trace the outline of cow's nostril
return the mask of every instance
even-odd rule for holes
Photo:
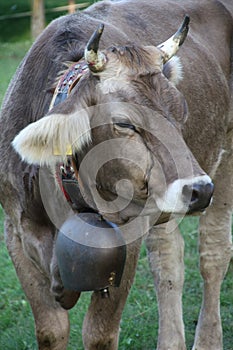
[[[198,201],[199,197],[199,192],[196,190],[192,190],[191,201],[191,203],[193,203],[197,201]]]
[[[206,183],[208,184],[201,182],[203,183],[195,183],[191,185],[186,185],[184,186],[182,191],[183,197],[186,203],[188,202],[189,206],[189,213],[192,213],[196,211],[200,211],[206,208],[209,204],[211,200],[213,193],[214,187],[213,183]]]

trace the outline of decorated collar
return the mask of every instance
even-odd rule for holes
[[[66,99],[74,87],[78,82],[84,74],[86,74],[89,70],[87,63],[83,60],[78,61],[80,62],[76,62],[69,66],[69,68],[67,69],[59,80],[55,90],[54,93],[49,109],[50,110],[55,106]]]

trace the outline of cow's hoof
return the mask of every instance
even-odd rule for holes
[[[63,308],[67,310],[72,309],[70,308],[74,307],[77,302],[79,298],[81,293],[79,292],[67,290],[64,289],[63,293],[59,296],[56,296],[56,300],[61,306]]]

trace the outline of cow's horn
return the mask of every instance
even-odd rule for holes
[[[186,15],[183,21],[183,22],[176,33],[166,41],[161,44],[157,46],[164,54],[164,63],[166,63],[170,58],[176,54],[179,48],[183,43],[187,35],[189,28],[189,23],[190,19],[188,15]]]
[[[96,72],[100,71],[102,70],[107,59],[106,58],[105,54],[98,50],[99,46],[99,42],[104,29],[104,25],[100,24],[99,26],[93,34],[90,39],[85,49],[85,59],[88,64],[91,71]]]

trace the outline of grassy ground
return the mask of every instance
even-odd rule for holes
[[[11,262],[6,250],[3,237],[3,213],[0,207],[0,274],[1,278],[0,291],[0,350],[36,350],[36,345],[34,335],[33,320],[29,306],[19,284]],[[149,271],[144,245],[141,252],[135,283],[132,289],[122,318],[119,350],[151,350],[156,348],[157,326],[158,319],[156,302],[152,279]],[[181,225],[181,229],[184,234],[186,247],[185,252],[186,277],[183,300],[186,330],[187,348],[191,349],[201,301],[201,290],[202,282],[198,270],[197,237],[197,227],[198,223],[196,218],[184,219]],[[18,63],[28,47],[30,43],[21,43],[19,44],[0,44],[0,104],[7,85]],[[224,338],[224,350],[233,350],[233,268],[231,267],[223,283],[221,301]],[[71,327],[71,335],[68,350],[82,350],[81,333],[81,325],[91,293],[83,293],[81,299],[76,307],[70,311]]]

